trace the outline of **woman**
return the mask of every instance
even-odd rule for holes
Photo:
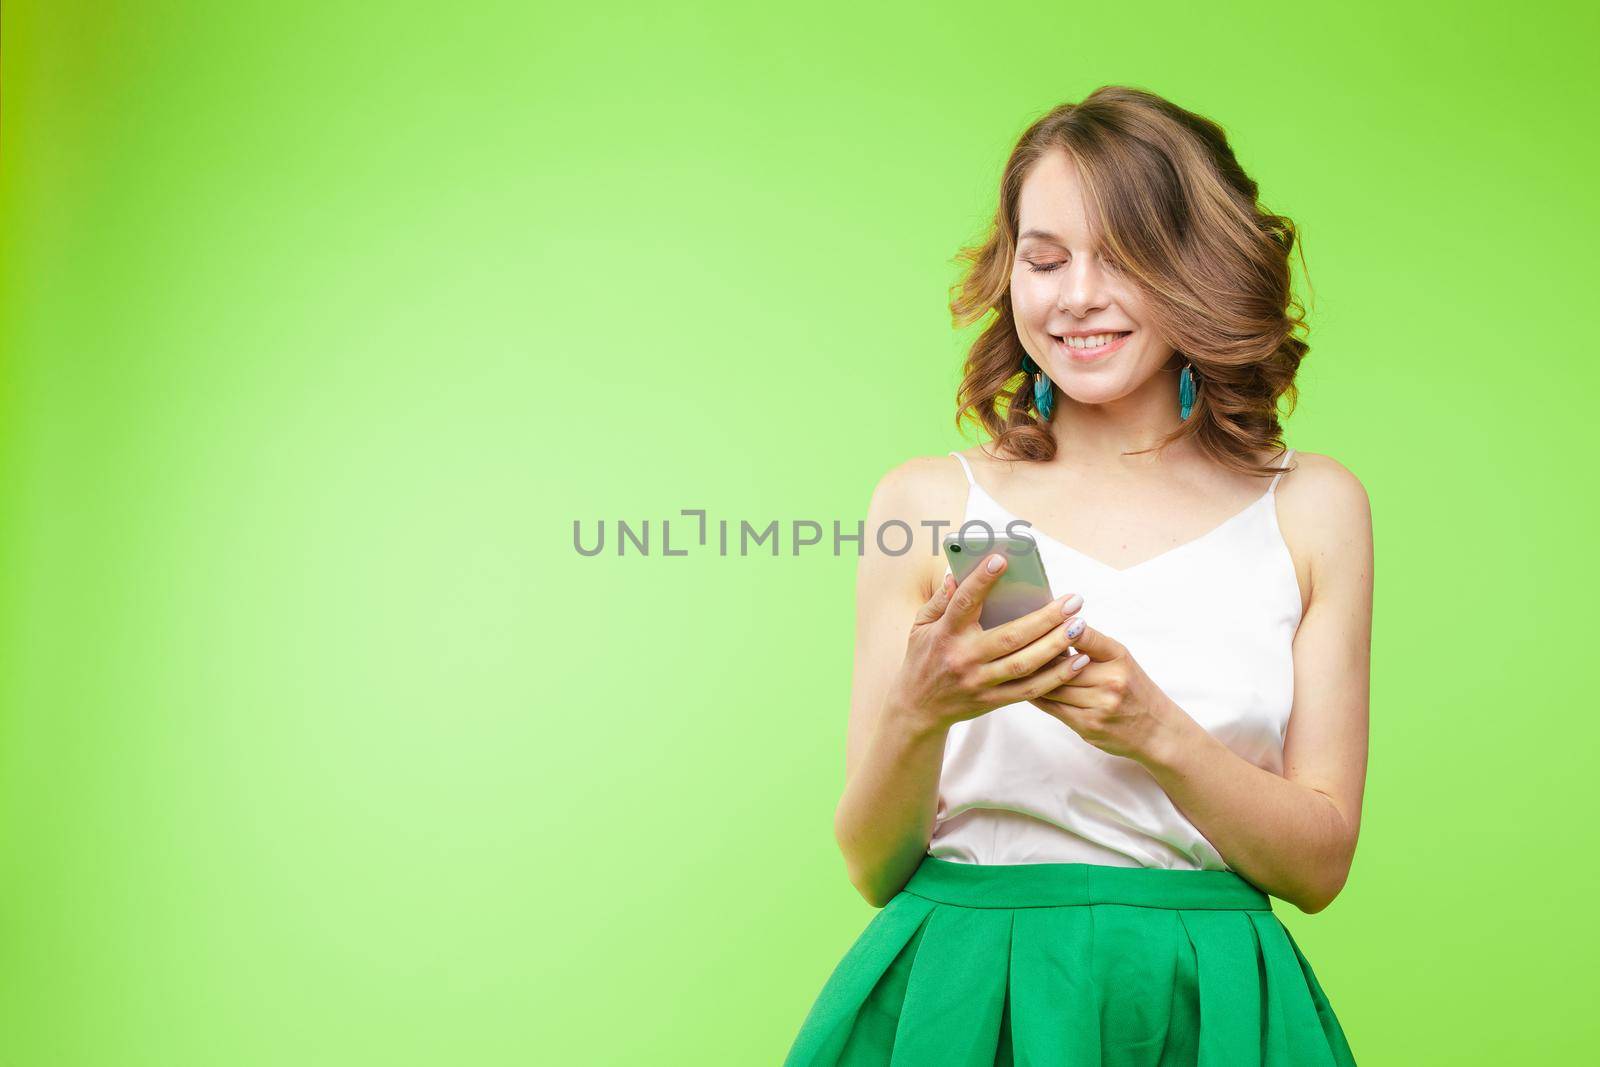
[[[1308,348],[1291,282],[1292,222],[1264,211],[1219,126],[1142,90],[1103,86],[1080,103],[1058,107],[1026,130],[1006,166],[992,236],[963,256],[971,264],[952,306],[959,324],[997,312],[968,355],[957,417],[980,420],[994,447],[910,460],[886,474],[871,498],[868,531],[897,520],[920,532],[982,522],[997,531],[1026,516],[1057,600],[1042,610],[985,631],[976,620],[1007,559],[995,552],[959,586],[929,544],[892,556],[868,533],[858,574],[858,628],[844,791],[834,825],[852,882],[879,911],[833,972],[792,1043],[786,1067],[830,1065],[1353,1064],[1351,1049],[1310,965],[1271,909],[1270,895],[1310,913],[1325,909],[1345,883],[1356,845],[1366,764],[1373,537],[1363,485],[1329,456],[1282,451],[1277,407]]]

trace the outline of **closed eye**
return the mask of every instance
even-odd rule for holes
[[[1030,271],[1036,273],[1048,273],[1056,270],[1063,264],[1059,263],[1043,264],[1044,265],[1029,263]],[[1108,271],[1115,273],[1120,273],[1120,269],[1116,263],[1102,260],[1102,262]]]

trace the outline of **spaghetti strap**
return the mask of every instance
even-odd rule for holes
[[[975,478],[967,459],[958,452],[952,451],[948,454],[954,457],[960,462],[970,486],[976,486]]]
[[[1268,494],[1274,493],[1279,480],[1280,480],[1285,472],[1281,471],[1273,477],[1268,489]],[[1294,454],[1295,450],[1291,449],[1285,453],[1284,460],[1286,464]]]

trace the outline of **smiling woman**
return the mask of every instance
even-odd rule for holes
[[[1043,609],[984,630],[982,604],[1007,571],[1002,553],[957,584],[937,557],[892,556],[869,544],[858,567],[855,661],[846,750],[846,781],[834,828],[853,885],[879,912],[837,965],[793,1040],[785,1067],[837,1065],[1354,1064],[1342,1027],[1313,969],[1271,907],[1273,896],[1315,913],[1341,892],[1353,858],[1365,778],[1372,565],[1370,508],[1360,482],[1332,458],[1283,448],[1277,410],[1308,348],[1288,269],[1295,228],[1261,208],[1220,127],[1146,91],[1108,86],[1050,112],[1025,131],[1004,169],[992,234],[972,250],[951,308],[959,325],[996,313],[971,348],[957,398],[957,423],[974,417],[994,440],[953,457],[916,457],[887,472],[873,494],[867,522],[1013,525],[1029,514],[1054,599]]]
[[[1072,108],[1056,109],[1026,133],[1007,166],[992,234],[960,255],[970,266],[950,307],[959,327],[994,311],[996,315],[971,348],[959,394],[961,417],[976,417],[1001,448],[1027,460],[1050,460],[1058,442],[1034,417],[1041,412],[1018,387],[1018,373],[1033,362],[1058,386],[1087,403],[1111,395],[1145,371],[1175,376],[1187,364],[1197,396],[1197,420],[1182,423],[1152,450],[1184,437],[1225,468],[1270,475],[1252,456],[1273,444],[1280,396],[1295,405],[1294,376],[1307,351],[1303,310],[1292,289],[1289,256],[1297,241],[1293,221],[1260,208],[1257,185],[1239,166],[1219,125],[1135,91],[1112,86]],[[1100,287],[1108,306],[1084,323],[1059,304],[1063,295],[1081,299]],[[1121,338],[1110,344],[1089,345],[1108,334]]]

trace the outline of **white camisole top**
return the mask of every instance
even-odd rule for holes
[[[1124,569],[1110,566],[1029,527],[1023,531],[1037,541],[1053,595],[1082,594],[1084,622],[1123,644],[1149,677],[1188,714],[1239,756],[1271,772],[1282,775],[1284,742],[1293,698],[1292,645],[1303,611],[1294,562],[1278,526],[1275,492],[1281,471],[1260,498],[1201,536]],[[1232,869],[1139,762],[1094,748],[1062,722],[1024,701],[955,724],[947,735],[929,856],[976,864],[1082,863],[1179,869]],[[999,535],[1017,518],[977,484],[967,458],[955,452],[970,485],[964,522],[984,521]]]

